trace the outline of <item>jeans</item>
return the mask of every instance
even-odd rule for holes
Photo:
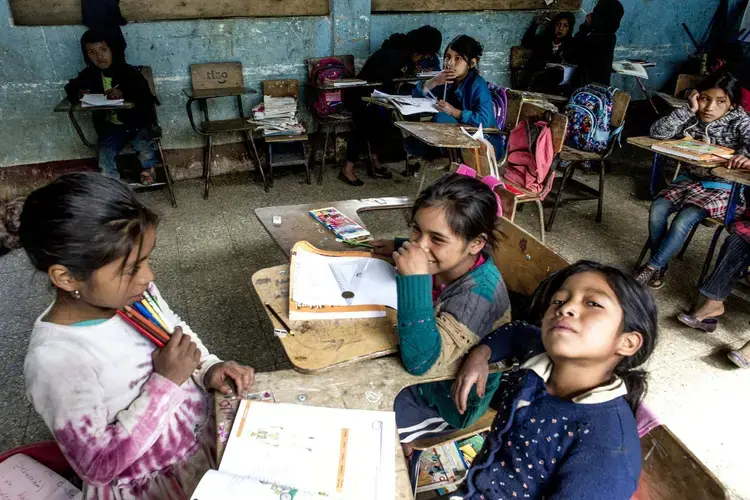
[[[726,239],[720,250],[716,265],[713,271],[705,280],[701,285],[699,290],[701,294],[710,299],[723,301],[730,295],[734,281],[739,278],[741,274],[750,264],[750,244],[740,236],[732,232]]]
[[[120,175],[117,169],[116,160],[116,155],[121,152],[129,143],[136,153],[143,169],[148,170],[158,163],[155,148],[149,129],[143,128],[135,130],[129,130],[122,126],[110,128],[105,135],[99,137],[97,148],[98,165],[101,173],[107,176],[119,179]]]
[[[431,146],[425,143],[416,137],[410,135],[404,139],[404,149],[408,155],[421,158],[428,160],[432,160],[441,156],[440,148]],[[446,113],[441,112],[436,114],[432,121],[435,123],[448,123],[457,124],[460,122]]]
[[[708,212],[704,209],[691,205],[683,205],[667,230],[668,220],[671,214],[679,210],[664,197],[657,197],[651,205],[649,221],[649,244],[651,251],[651,256],[647,265],[654,269],[663,269],[669,261],[681,248],[687,239],[692,228],[708,216]]]

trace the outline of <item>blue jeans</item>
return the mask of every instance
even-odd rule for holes
[[[117,168],[116,161],[116,155],[121,152],[129,143],[137,155],[143,169],[149,169],[157,164],[156,149],[152,139],[150,131],[146,128],[134,130],[129,130],[122,126],[118,126],[107,131],[106,135],[100,136],[97,146],[97,151],[98,165],[101,173],[107,176],[119,179],[120,175]]]
[[[647,264],[650,268],[659,269],[665,268],[669,261],[681,248],[687,239],[692,228],[708,216],[708,212],[704,209],[693,205],[683,205],[672,221],[671,225],[667,228],[669,216],[673,213],[678,211],[676,207],[663,197],[657,197],[651,205],[649,221],[649,244],[651,251],[651,256]]]

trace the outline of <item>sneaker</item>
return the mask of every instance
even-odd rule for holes
[[[638,273],[636,273],[634,277],[637,282],[642,285],[647,285],[651,279],[658,271],[647,266],[643,266]]]
[[[648,286],[652,289],[657,290],[662,288],[665,284],[666,268],[656,271],[648,281]]]

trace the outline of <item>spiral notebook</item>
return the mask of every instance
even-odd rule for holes
[[[229,440],[218,471],[209,471],[202,479],[191,500],[231,500],[235,499],[274,500],[286,498],[297,500],[392,500],[395,496],[395,479],[396,435],[395,414],[391,412],[339,409],[243,400],[238,409]]]
[[[327,251],[318,249],[305,241],[296,243],[292,250],[290,268],[289,319],[293,321],[311,320],[382,317],[386,315],[386,307],[397,309],[396,271],[392,265],[380,259],[372,258],[368,252],[356,251]]]

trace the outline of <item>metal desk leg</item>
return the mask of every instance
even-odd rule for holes
[[[658,109],[656,107],[653,101],[653,99],[647,91],[640,78],[636,76],[636,80],[640,88],[648,100],[651,105],[652,108],[657,116],[659,115]]]
[[[324,146],[320,170],[318,176],[317,184],[322,186],[326,160],[327,151],[328,145],[329,137],[331,130],[331,125],[326,123],[325,128],[325,133]],[[335,137],[335,131],[334,133],[334,139]]]
[[[96,149],[96,144],[89,141],[86,137],[75,117],[74,113],[71,109],[68,113],[69,118],[73,126],[83,143],[88,147],[92,149]]]
[[[724,229],[724,226],[719,226],[716,230],[712,239],[702,270],[701,274],[698,281],[699,284],[702,284],[704,280],[707,275],[712,263],[715,250],[718,240],[721,234]]]
[[[656,188],[659,180],[662,177],[663,163],[661,156],[656,152],[653,157],[651,169],[650,194],[654,198],[656,194]]]
[[[742,185],[736,182],[733,182],[728,206],[727,207],[727,211],[725,215],[724,226],[728,229],[730,225],[731,225],[735,218],[735,213],[738,205],[740,192]]]

